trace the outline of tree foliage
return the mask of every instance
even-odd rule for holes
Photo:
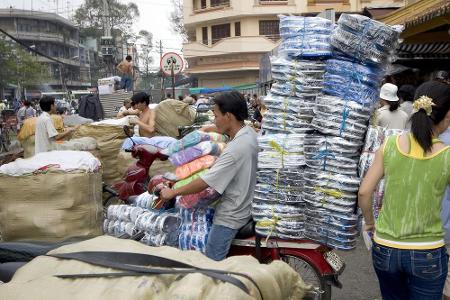
[[[151,89],[153,85],[152,81],[154,80],[154,75],[151,70],[151,67],[153,63],[152,48],[153,50],[153,34],[145,30],[141,30],[136,38],[140,42],[139,53],[140,74],[141,80],[141,89],[147,90]]]
[[[73,20],[81,29],[82,34],[90,35],[99,37],[103,35],[103,19],[104,15],[103,10],[103,0],[85,0],[84,4],[79,7],[72,18]],[[124,4],[117,0],[107,0],[109,5],[109,13],[111,28],[113,33],[113,29],[118,29],[124,33],[130,32],[135,19],[140,15],[138,7],[135,3],[131,2]]]
[[[187,41],[187,33],[186,29],[184,25],[183,4],[183,0],[171,0],[172,3],[175,9],[171,12],[170,17],[171,27],[173,32],[180,34],[184,41]]]
[[[9,84],[19,85],[23,87],[29,87],[39,85],[45,83],[50,77],[48,68],[37,60],[36,56],[31,55],[30,53],[23,49],[23,47],[10,40],[7,40],[4,36],[0,35],[0,65],[2,66],[0,69],[0,87],[5,87]]]

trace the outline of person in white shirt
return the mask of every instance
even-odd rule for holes
[[[386,83],[381,87],[380,94],[380,99],[381,107],[377,111],[377,125],[383,127],[387,129],[396,129],[405,130],[409,117],[404,111],[399,109],[400,105],[399,98],[397,94],[398,89],[396,85],[390,83]]]
[[[52,144],[55,140],[61,140],[68,136],[80,127],[80,125],[76,126],[59,134],[54,126],[51,118],[49,113],[56,113],[55,98],[50,96],[44,96],[40,101],[40,106],[42,110],[42,114],[38,118],[36,122],[35,137],[35,154],[42,152],[50,151],[53,149]]]

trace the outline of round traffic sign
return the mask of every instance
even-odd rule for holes
[[[162,57],[160,63],[160,67],[163,72],[167,75],[171,75],[172,69],[173,67],[173,73],[174,75],[178,74],[183,70],[184,64],[183,60],[179,54],[172,52],[168,52],[170,53],[165,53]]]

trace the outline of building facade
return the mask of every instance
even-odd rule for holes
[[[72,22],[56,14],[38,11],[33,11],[14,9],[0,9],[0,27],[8,33],[25,44],[29,47],[57,60],[56,62],[45,57],[37,55],[37,59],[48,67],[51,77],[46,85],[35,88],[44,91],[53,90],[78,89],[85,89],[91,86],[91,65],[95,65],[95,61],[91,62],[96,56],[96,50],[80,43],[79,31]]]
[[[259,79],[259,65],[262,55],[269,52],[279,44],[279,14],[314,15],[328,9],[333,9],[338,12],[360,12],[367,6],[387,6],[400,7],[405,4],[403,0],[251,0],[184,0],[184,24],[188,34],[188,42],[183,45],[183,51],[188,63],[187,72],[198,79],[198,87],[213,87],[230,86],[257,83]]]

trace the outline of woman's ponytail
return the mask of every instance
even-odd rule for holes
[[[389,105],[389,111],[393,112],[397,110],[399,107],[400,106],[399,101],[388,101]]]
[[[414,110],[411,119],[411,132],[413,136],[423,149],[425,152],[429,152],[432,148],[433,143],[432,140],[436,132],[433,132],[434,127],[442,122],[450,109],[450,85],[436,81],[430,81],[423,84],[416,89],[415,100],[413,106]]]
[[[430,151],[432,147],[433,131],[433,122],[431,119],[423,109],[421,109],[415,113],[411,117],[411,132],[413,136],[419,144],[424,150],[426,152]]]

